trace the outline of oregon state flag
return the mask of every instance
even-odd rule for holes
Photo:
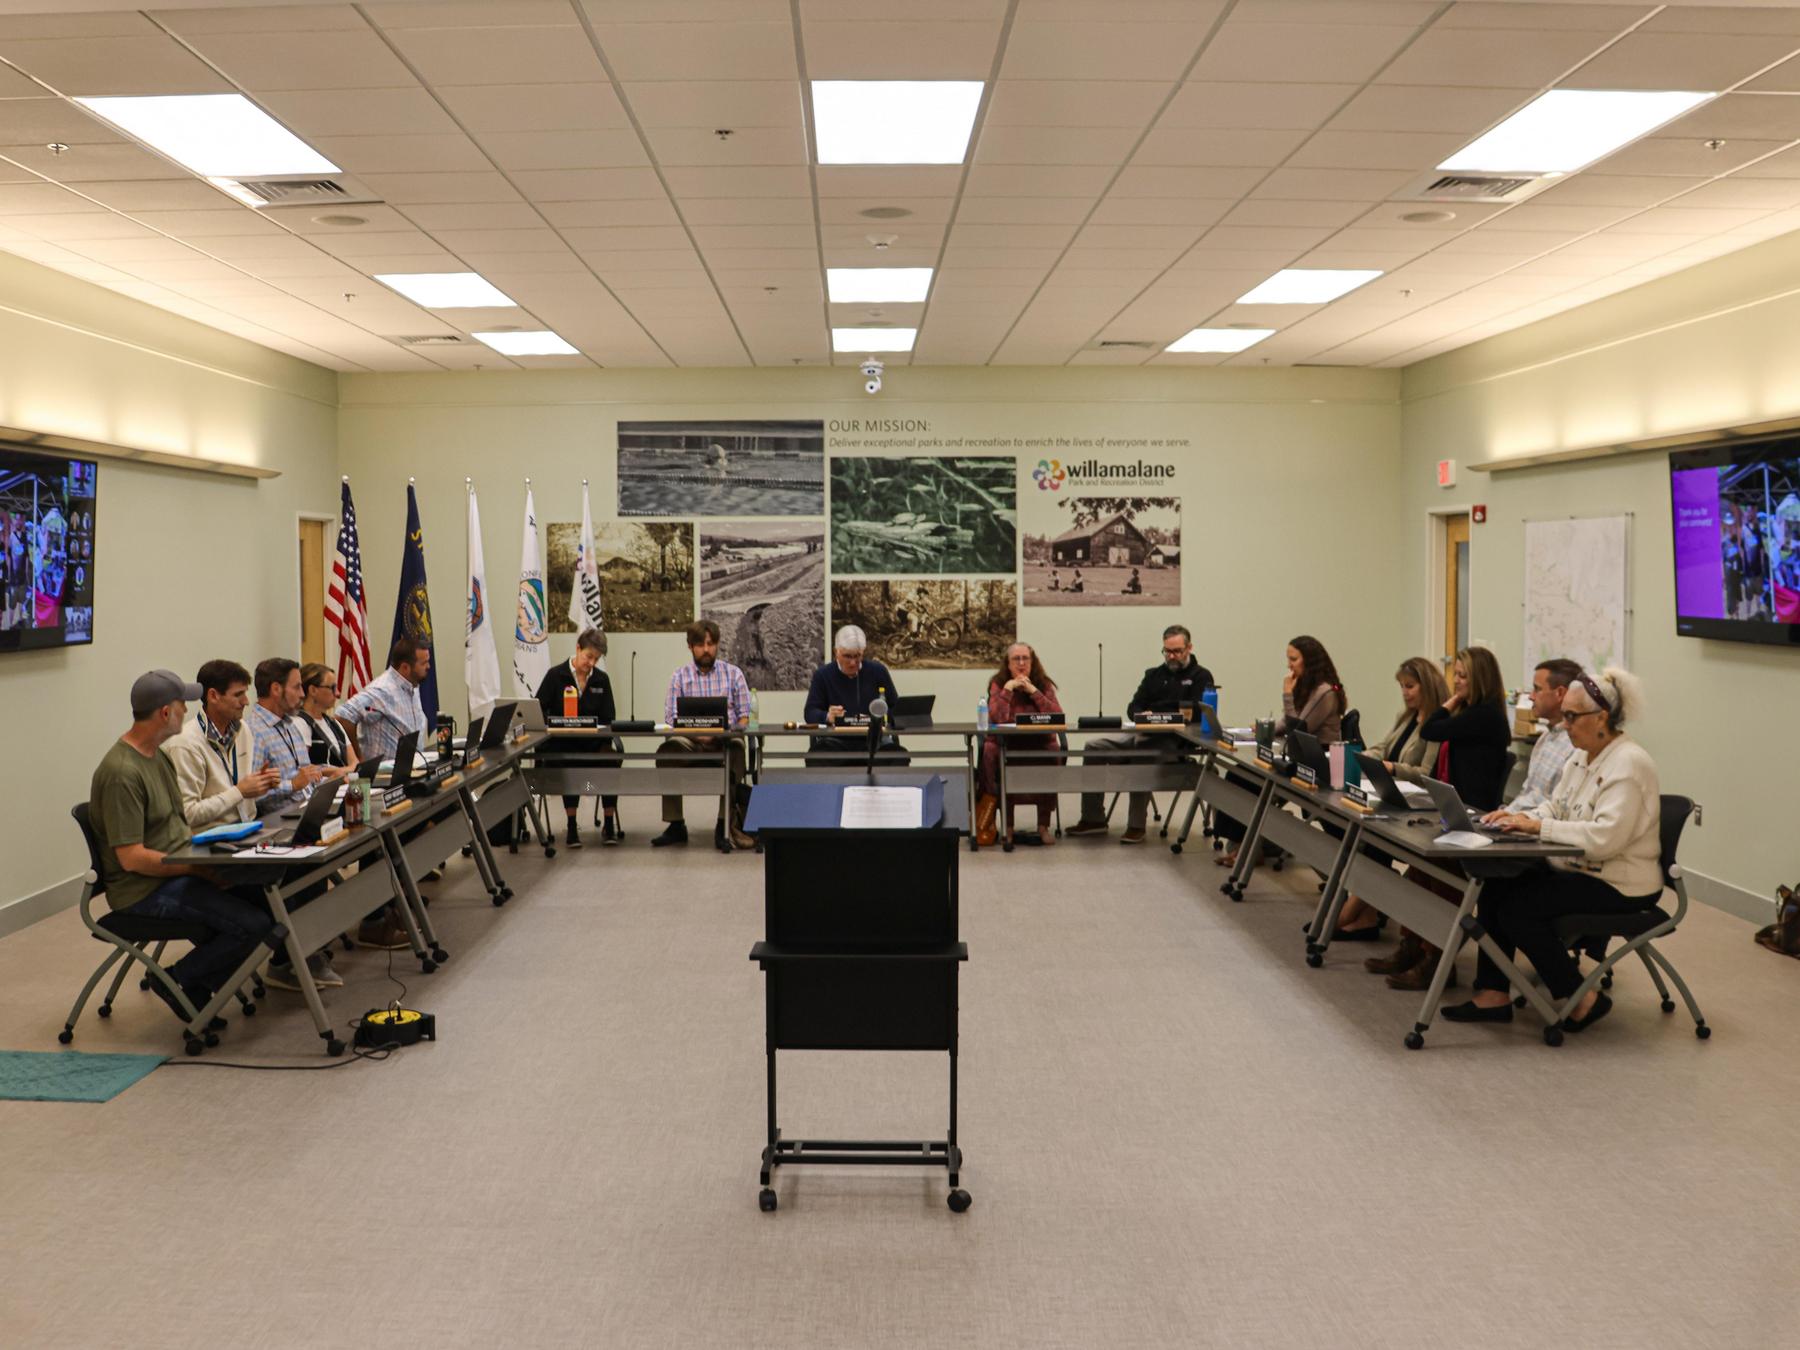
[[[414,638],[432,649],[431,671],[418,691],[428,726],[435,726],[438,707],[435,646],[428,597],[421,527],[414,486],[409,483],[407,494],[408,505],[405,540],[397,603],[391,642],[397,642],[403,637]]]

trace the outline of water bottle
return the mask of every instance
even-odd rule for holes
[[[563,717],[572,719],[578,715],[578,693],[574,685],[566,685],[563,694]]]
[[[976,728],[978,732],[986,732],[989,728],[989,709],[988,700],[985,694],[980,697],[976,706]]]
[[[749,691],[748,712],[748,728],[753,731],[758,729],[760,724],[758,695],[752,687]]]

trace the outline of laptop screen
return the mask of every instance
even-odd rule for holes
[[[502,703],[494,707],[484,728],[479,743],[482,749],[493,749],[500,745],[508,732],[516,707],[515,703]]]

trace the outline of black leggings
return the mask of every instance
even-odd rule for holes
[[[1523,950],[1555,999],[1569,998],[1582,982],[1578,964],[1554,930],[1554,920],[1571,914],[1626,914],[1655,908],[1662,892],[1630,898],[1593,874],[1549,867],[1512,877],[1490,879],[1484,886],[1478,908],[1479,919],[1497,945],[1509,956]],[[1485,951],[1480,952],[1474,984],[1477,990],[1506,991],[1509,983]]]

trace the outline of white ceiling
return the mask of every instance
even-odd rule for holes
[[[523,366],[774,366],[831,361],[829,326],[917,325],[919,364],[1408,364],[1800,227],[1800,6],[1522,0],[445,0],[353,4],[220,0],[200,8],[134,10],[99,0],[66,0],[51,14],[0,0],[0,248],[333,369],[405,371]],[[245,92],[382,199],[354,229],[318,223],[319,207],[254,212],[84,113],[71,96]],[[1730,90],[1729,94],[1518,205],[1460,205],[1449,223],[1407,224],[1408,191],[1445,156],[1549,87]],[[802,84],[808,79],[980,79],[990,83],[967,164],[949,167],[815,167]],[[478,270],[526,310],[426,312],[373,282],[372,272]],[[1286,266],[1384,269],[1379,280],[1324,307],[1240,307],[1234,298]],[[877,264],[940,269],[926,305],[827,305],[823,268]],[[479,344],[411,349],[399,337],[464,333],[501,324],[554,328],[584,356],[507,359]],[[1276,335],[1239,356],[1163,355],[1160,348],[1194,326],[1274,326]],[[878,253],[868,235],[899,236]]]

